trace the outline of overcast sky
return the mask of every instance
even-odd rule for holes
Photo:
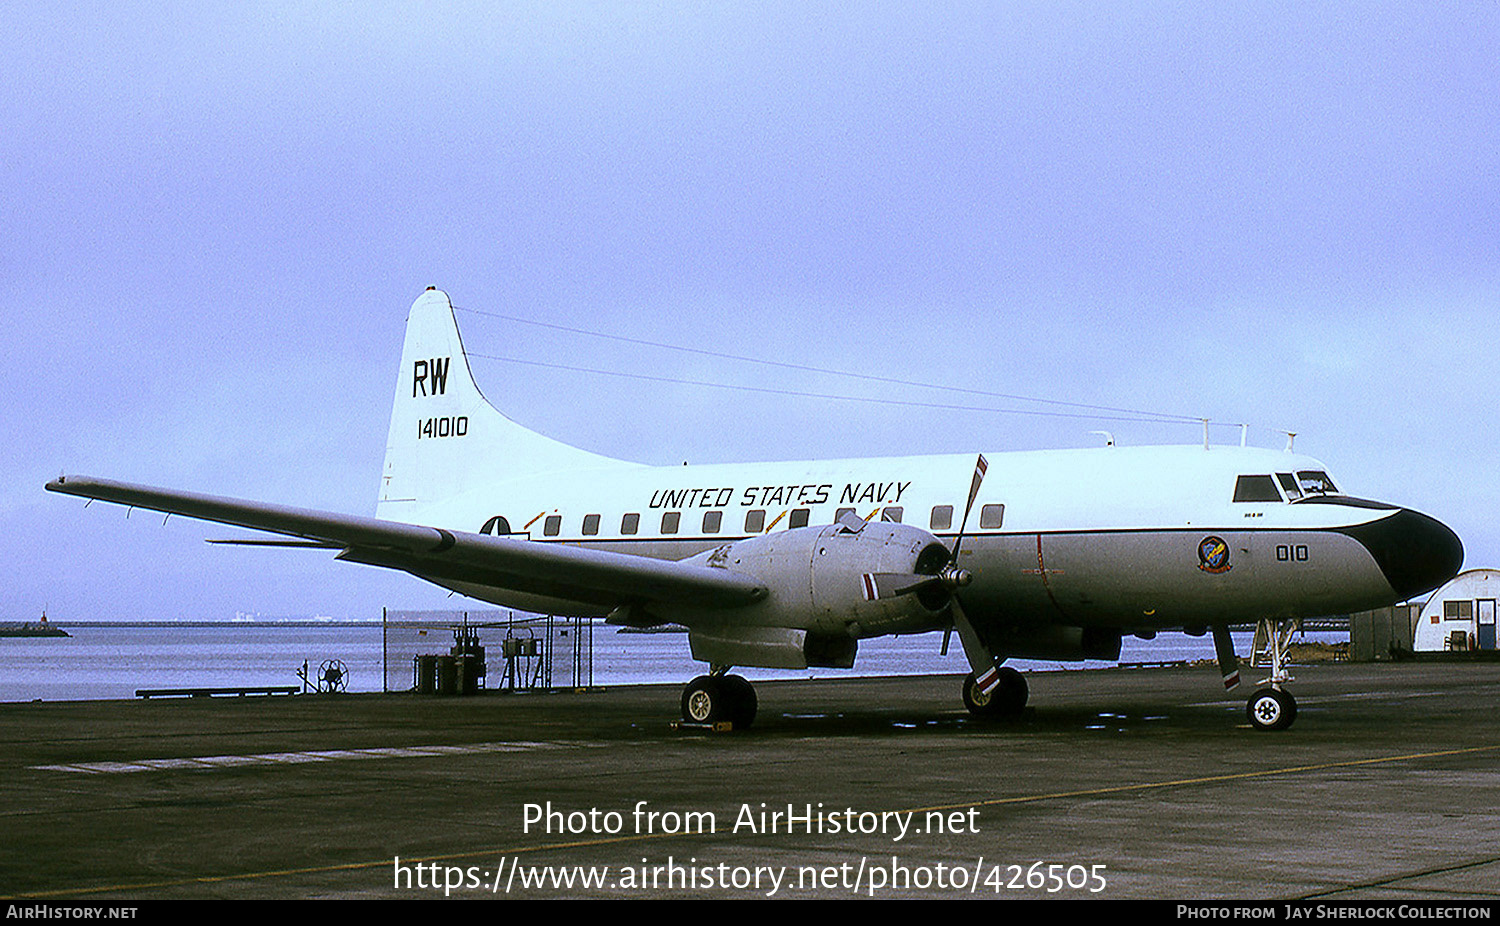
[[[1500,3],[1266,4],[549,3],[419,4],[22,4],[7,10],[7,54],[0,58],[0,297],[6,334],[0,619],[226,619],[238,613],[375,617],[381,607],[457,607],[462,600],[404,575],[334,562],[323,552],[211,547],[228,529],[44,493],[47,478],[79,473],[363,514],[372,513],[407,307],[428,284],[449,291],[471,352],[673,378],[970,406],[1007,404],[963,393],[884,387],[522,325],[498,314],[702,349],[998,392],[1251,423],[1251,443],[1281,448],[1285,428],[1351,492],[1415,506],[1452,524],[1467,545],[1467,566],[1500,566],[1497,406],[1500,402]],[[1104,428],[1126,444],[1198,442],[1198,427],[923,408],[762,394],[475,360],[480,386],[513,419],[591,450],[642,462],[672,463],[1090,446]]]

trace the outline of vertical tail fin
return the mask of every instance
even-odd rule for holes
[[[427,506],[450,499],[477,486],[516,477],[574,469],[617,465],[621,462],[560,443],[516,424],[489,404],[475,383],[447,294],[431,287],[414,302],[408,318],[400,371],[397,380],[377,510],[378,517],[407,521]]]

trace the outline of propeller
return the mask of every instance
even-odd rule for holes
[[[959,632],[960,640],[975,677],[975,684],[979,691],[987,695],[994,691],[1000,684],[1000,675],[993,655],[969,620],[955,593],[950,604],[954,626]],[[960,529],[953,546],[950,561],[944,572],[951,572],[963,576],[962,586],[968,584],[972,576],[957,565],[967,521],[987,470],[987,462],[981,453],[977,458],[976,465]]]
[[[962,613],[956,597],[957,590],[971,583],[973,575],[957,565],[967,521],[987,470],[987,460],[979,454],[959,532],[950,551],[934,544],[920,554],[913,573],[866,573],[861,576],[863,596],[870,601],[907,594],[924,595],[924,603],[936,610],[946,604],[950,605],[957,616]],[[848,519],[861,520],[847,513],[841,524],[847,529],[856,531],[863,528],[863,521],[857,526],[847,523]],[[940,551],[945,561],[939,565],[932,562],[934,555],[928,551]]]
[[[923,603],[936,612],[946,603],[954,621],[951,629],[956,629],[975,678],[976,688],[988,695],[1000,685],[1000,675],[994,657],[967,617],[956,594],[958,589],[971,583],[973,575],[957,565],[967,523],[987,470],[987,461],[981,453],[977,460],[959,531],[950,551],[937,544],[931,545],[920,554],[913,573],[866,573],[861,576],[863,596],[870,601],[906,594],[924,595]],[[857,533],[867,525],[858,516],[848,512],[839,522],[843,529]],[[940,565],[932,563],[933,551],[944,560]],[[944,650],[946,654],[948,637],[945,633]]]

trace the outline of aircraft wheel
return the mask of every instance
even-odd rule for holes
[[[729,707],[732,698],[727,694],[721,677],[707,675],[697,677],[686,686],[682,695],[681,710],[683,720],[690,723],[709,724],[728,719]]]
[[[756,717],[758,701],[752,684],[739,675],[704,675],[696,678],[685,687],[681,702],[682,717],[685,722],[697,724],[712,724],[727,721],[742,729],[750,727]]]
[[[1023,674],[1013,668],[1003,667],[999,671],[999,685],[988,694],[983,693],[977,686],[975,675],[971,674],[966,677],[963,688],[964,702],[970,713],[978,717],[995,718],[1019,716],[1026,704],[1030,693]]]
[[[1289,692],[1273,688],[1262,688],[1247,703],[1247,716],[1254,729],[1269,731],[1283,730],[1291,726],[1295,719],[1297,710],[1295,700]]]
[[[737,675],[726,675],[721,678],[729,701],[729,718],[737,729],[749,728],[755,720],[758,707],[758,700],[753,685],[746,679]]]

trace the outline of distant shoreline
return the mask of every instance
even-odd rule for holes
[[[290,619],[283,620],[269,619],[250,621],[239,620],[141,621],[81,620],[64,622],[58,621],[48,621],[53,625],[63,628],[81,629],[86,628],[211,628],[238,627],[294,627],[361,626],[380,627],[382,622],[379,618],[371,619],[336,619],[324,620]]]

